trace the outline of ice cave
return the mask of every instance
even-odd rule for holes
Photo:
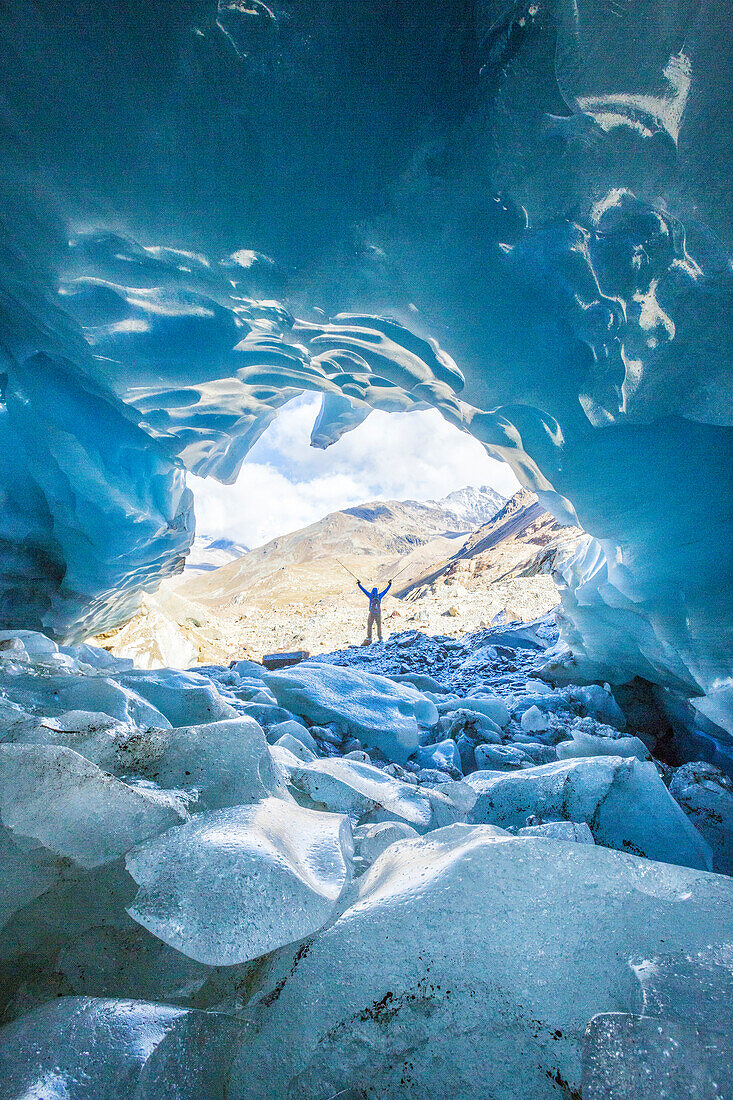
[[[3,51],[0,198],[0,1100],[669,1100],[733,1098],[731,995],[733,991],[733,556],[731,552],[731,165],[731,10],[720,0],[16,0],[0,5]],[[251,659],[181,670],[137,668],[89,640],[131,619],[143,598],[182,570],[196,531],[188,474],[234,483],[250,450],[288,401],[308,390],[321,396],[312,444],[327,449],[378,411],[436,410],[506,463],[553,517],[586,533],[556,575],[562,605],[534,623],[499,622],[459,639],[402,630],[380,645],[321,655],[273,672]]]

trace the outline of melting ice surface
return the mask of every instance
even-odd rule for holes
[[[0,627],[32,632],[1,635],[0,829],[3,997],[0,1078],[9,1098],[280,1096],[284,1098],[534,1097],[607,1095],[610,1069],[635,1074],[628,1053],[643,1046],[655,1087],[681,1049],[687,1094],[731,1095],[720,1059],[730,1002],[731,882],[731,850],[731,782],[712,765],[693,760],[673,773],[646,758],[640,727],[625,728],[604,680],[648,701],[725,758],[732,735],[729,112],[721,97],[730,69],[730,19],[724,6],[676,0],[609,6],[600,0],[420,4],[412,0],[182,0],[6,2],[0,13],[4,46],[0,194]],[[461,644],[403,639],[405,653],[330,658],[335,670],[269,680],[247,662],[229,670],[139,673],[86,645],[64,647],[129,616],[142,594],[181,568],[195,529],[186,471],[230,482],[278,408],[305,389],[324,395],[312,442],[327,447],[371,411],[435,408],[505,461],[560,519],[579,523],[589,535],[562,575],[562,649],[540,625],[530,657],[509,631]],[[434,678],[436,691],[400,689],[405,667]],[[536,658],[556,687],[528,689],[525,666]]]

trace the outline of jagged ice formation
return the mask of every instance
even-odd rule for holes
[[[723,97],[730,60],[730,16],[722,3],[658,0],[611,8],[600,0],[426,5],[410,0],[292,0],[267,6],[257,0],[186,0],[173,4],[10,0],[0,15],[5,48],[2,144],[7,169],[0,184],[0,353],[2,361],[0,608],[1,626],[37,628],[58,639],[78,639],[127,617],[143,592],[180,569],[195,529],[186,470],[232,482],[251,445],[287,400],[308,388],[324,394],[313,443],[324,447],[364,419],[370,409],[436,408],[507,461],[557,517],[580,523],[590,537],[563,576],[564,636],[573,653],[569,678],[643,679],[695,700],[701,718],[731,729],[730,440],[730,223],[727,170],[732,115]]]

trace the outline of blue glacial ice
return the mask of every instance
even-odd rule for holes
[[[78,639],[124,619],[159,581],[181,569],[195,529],[186,471],[232,482],[252,445],[287,400],[307,389],[324,395],[312,442],[326,447],[376,409],[436,408],[502,458],[559,518],[579,523],[589,535],[563,571],[563,640],[557,675],[622,682],[639,676],[695,703],[691,721],[705,731],[730,726],[731,570],[722,548],[730,542],[730,205],[727,200],[730,112],[723,98],[730,21],[719,5],[654,0],[608,15],[602,3],[429,5],[380,0],[365,20],[360,3],[292,4],[286,9],[199,0],[160,12],[146,0],[120,16],[108,0],[90,12],[85,0],[29,6],[9,0],[0,25],[11,62],[4,71],[2,311],[0,478],[3,494],[0,626],[40,629],[61,640]]]

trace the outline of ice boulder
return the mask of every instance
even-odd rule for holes
[[[522,713],[520,722],[521,728],[525,733],[529,733],[546,731],[549,727],[549,721],[543,712],[537,706],[533,705]]]
[[[269,794],[282,793],[282,784],[272,764],[263,732],[252,718],[244,716],[201,725],[176,728],[136,727],[94,712],[74,711],[52,718],[17,721],[6,737],[6,741],[67,746],[105,770],[128,780],[134,778],[152,782],[162,788],[195,792],[197,809],[210,809],[257,800]]]
[[[271,794],[283,794],[282,785],[272,762],[264,734],[260,726],[247,715],[226,720],[159,731],[148,731],[152,736],[149,742],[145,733],[129,736],[118,745],[118,755],[127,770],[152,781],[164,788],[194,789],[198,796],[197,807],[212,809],[256,801]]]
[[[390,759],[402,763],[418,746],[419,726],[432,727],[438,722],[438,714],[434,703],[410,686],[396,683],[386,677],[368,674],[351,669],[323,664],[303,665],[267,674],[264,680],[276,697],[280,705],[295,714],[320,724],[334,722],[345,732],[360,739],[366,748],[378,748]]]
[[[430,827],[433,811],[429,796],[417,787],[392,777],[373,765],[331,756],[291,770],[291,782],[315,803],[335,812],[346,814],[356,821],[376,810],[383,810],[393,819],[400,819],[419,829]]]
[[[574,758],[604,756],[635,757],[640,760],[650,760],[651,756],[645,744],[637,736],[619,736],[616,730],[596,724],[596,729],[611,731],[613,736],[592,732],[582,727],[582,723],[593,721],[588,719],[581,719],[568,728],[573,740],[560,742],[556,747],[557,757],[562,760]]]
[[[524,826],[530,814],[543,820],[564,820],[588,823],[597,844],[668,863],[712,870],[712,857],[708,844],[671,797],[653,764],[639,761],[635,758],[596,757],[553,763],[509,773],[475,772],[465,780],[478,794],[469,820],[507,826]]]
[[[436,768],[446,770],[454,769],[462,773],[462,765],[460,753],[455,741],[449,738],[439,742],[419,747],[416,753],[416,760],[421,768]]]
[[[58,715],[77,710],[103,713],[124,723],[163,727],[172,725],[164,715],[133,688],[125,686],[101,671],[77,672],[73,670],[55,671],[35,666],[18,670],[0,669],[0,687],[9,699],[28,711],[46,715]]]
[[[730,1059],[730,1037],[721,1032],[712,1032],[685,1021],[656,1018],[649,1015],[609,1012],[594,1016],[589,1022],[584,1041],[582,1077],[582,1094],[583,1100],[698,1100],[725,1100],[733,1094],[733,1072]]]
[[[712,848],[714,870],[729,875],[733,875],[733,781],[716,767],[705,762],[698,761],[685,764],[676,770],[669,787],[670,794],[679,803]]]
[[[222,698],[214,682],[201,674],[173,669],[135,670],[120,673],[117,678],[119,682],[147,700],[163,714],[173,726],[201,724],[236,717],[239,711]]]
[[[301,723],[291,719],[271,725],[268,731],[268,740],[273,744],[278,742],[286,734],[291,737],[296,739],[312,753],[318,755],[318,745],[309,730]]]
[[[462,734],[467,737],[482,742],[489,742],[499,744],[501,740],[501,727],[486,714],[476,710],[459,709],[449,711],[440,719],[440,728],[447,736],[456,740]]]
[[[224,1100],[234,1054],[243,1037],[245,1025],[229,1016],[137,1001],[76,997],[66,997],[50,1002],[0,1029],[0,1076],[3,1100],[216,1100]]]
[[[482,714],[489,718],[496,728],[501,729],[509,723],[510,717],[509,710],[504,701],[494,694],[476,694],[458,700],[448,699],[438,703],[438,709],[441,714],[446,714],[450,712],[467,710]]]
[[[289,733],[284,733],[274,742],[275,746],[286,750],[303,763],[307,763],[317,759],[316,754],[309,749],[302,741]]]
[[[44,659],[54,656],[59,652],[57,644],[41,633],[28,630],[16,629],[0,631],[0,652],[16,653],[21,652],[31,659]]]
[[[343,815],[316,812],[272,797],[257,804],[205,813],[130,852],[125,864],[140,888],[128,913],[158,938],[192,958],[209,965],[229,965],[244,962],[311,934],[331,919],[351,872],[353,844],[349,822]]]
[[[357,827],[354,831],[355,851],[364,863],[372,864],[390,845],[402,840],[409,839],[419,836],[416,830],[406,823],[398,821],[384,821]]]
[[[510,745],[480,744],[475,747],[474,754],[478,770],[503,771],[534,767],[536,762],[518,745]]]
[[[59,646],[59,652],[70,657],[78,664],[87,665],[95,669],[104,669],[122,671],[127,671],[134,667],[133,659],[115,656],[104,648],[88,643],[80,643],[75,645]]]
[[[629,960],[652,959],[663,950],[698,950],[733,936],[733,884],[726,878],[581,844],[499,835],[490,827],[457,825],[388,847],[358,882],[353,902],[284,976],[235,1063],[232,1084],[237,1100],[374,1095],[396,1099],[459,1100],[547,1100],[580,1095],[582,1037],[588,1020],[600,1011],[627,1010],[636,1002],[639,984]]]
[[[580,707],[591,717],[600,722],[623,731],[627,724],[625,716],[607,686],[596,684],[579,686],[573,685],[565,689],[561,694],[569,701]]]
[[[57,746],[15,745],[2,744],[0,748],[0,819],[15,837],[32,838],[50,852],[67,857],[83,868],[97,867],[119,858],[134,845],[181,823],[183,815],[170,800],[157,798],[153,792],[133,788],[110,775],[69,748]]]

